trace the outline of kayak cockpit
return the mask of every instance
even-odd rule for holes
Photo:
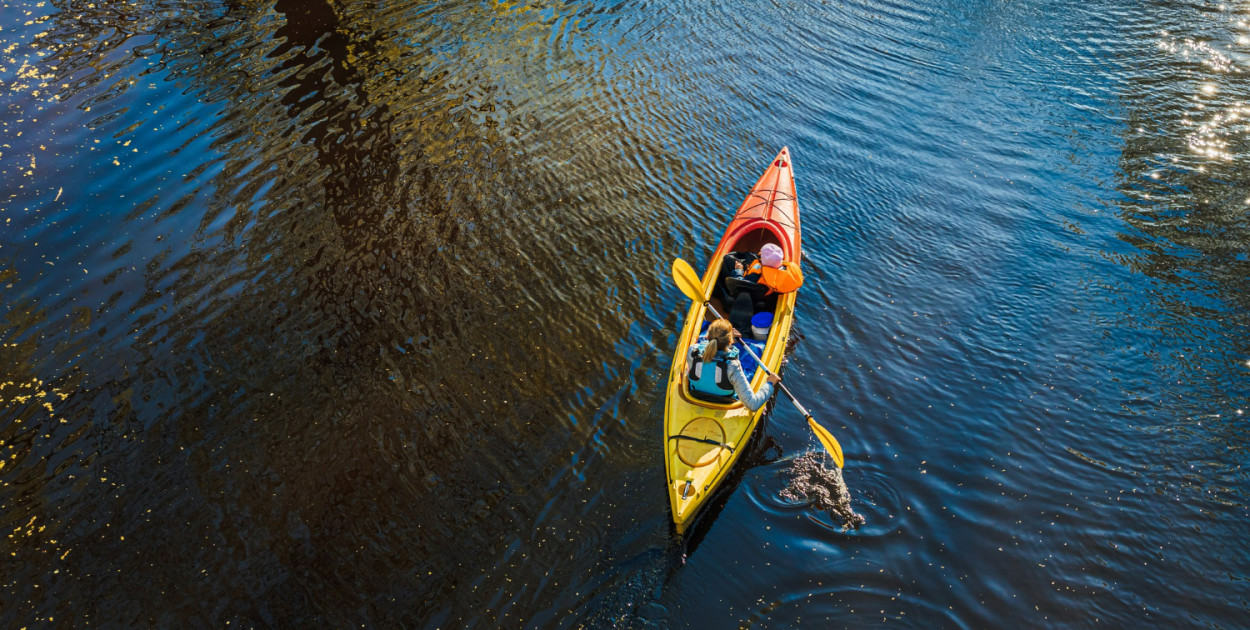
[[[759,259],[759,253],[765,244],[781,245],[781,240],[771,225],[763,224],[741,234],[730,249],[729,253],[723,256],[715,273],[717,279],[711,295],[721,306],[717,309],[746,339],[755,338],[766,342],[770,325],[755,325],[766,320],[770,324],[775,316],[778,294],[769,292],[769,287],[757,281],[742,277],[735,277],[735,263],[741,263],[743,269],[748,269],[751,263]],[[762,313],[769,313],[767,317],[760,318],[759,323],[754,319]],[[753,327],[758,329],[759,334],[753,334]]]
[[[743,270],[749,268],[751,262],[758,259],[760,249],[767,243],[780,245],[780,240],[772,229],[764,226],[744,232],[731,249],[720,261],[714,261],[714,275],[717,279],[712,291],[711,302],[715,312],[726,318],[742,337],[741,343],[749,346],[756,356],[762,356],[771,333],[779,296],[761,283],[734,276],[735,262],[741,262]],[[690,347],[683,383],[685,391],[692,399],[715,405],[736,405],[740,403],[731,387],[707,387],[707,379],[699,383],[702,365],[697,355],[701,342],[705,340],[708,326],[715,317],[710,309],[704,309],[701,330],[694,344]],[[758,365],[750,353],[742,352],[737,356],[749,381],[753,380]]]

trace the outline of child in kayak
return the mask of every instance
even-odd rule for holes
[[[734,277],[742,278],[749,281],[759,282],[769,287],[769,293],[788,293],[798,290],[803,282],[802,274],[797,262],[784,260],[782,250],[777,244],[767,243],[761,248],[759,259],[751,263],[744,275],[739,268],[735,268]]]
[[[737,357],[736,351],[731,352],[734,339],[740,336],[727,319],[721,318],[711,323],[708,330],[708,338],[696,347],[704,366],[709,368],[714,365],[722,366],[740,402],[752,412],[758,409],[773,395],[773,384],[782,380],[776,375],[769,375],[758,392],[752,392],[747,377]]]

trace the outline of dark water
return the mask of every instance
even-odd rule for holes
[[[773,627],[1245,627],[1250,598],[1247,506],[1250,376],[1250,11],[1245,2],[872,2],[567,4],[334,2],[328,0],[51,2],[0,4],[0,627]],[[864,527],[844,532],[827,514],[781,497],[793,459],[820,448],[794,409],[778,404],[721,502],[680,545],[670,535],[661,440],[662,391],[686,303],[667,275],[676,255],[704,265],[732,210],[782,144],[794,151],[807,259],[787,382],[847,449],[846,479]]]

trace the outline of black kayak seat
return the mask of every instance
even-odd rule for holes
[[[724,281],[726,292],[731,300],[736,300],[739,295],[743,292],[747,292],[751,295],[754,302],[763,302],[768,290],[768,286],[760,283],[748,281],[743,279],[731,277],[726,277]]]
[[[751,333],[751,320],[755,313],[755,302],[751,292],[743,290],[738,293],[730,311],[728,318],[732,326],[743,336],[750,337]]]
[[[749,268],[753,261],[758,260],[758,254],[751,252],[735,252],[727,253],[723,258],[716,284],[713,291],[713,296],[718,298],[725,304],[729,304],[736,295],[736,291],[731,295],[727,290],[727,280],[731,279],[736,262],[742,263],[744,269]]]

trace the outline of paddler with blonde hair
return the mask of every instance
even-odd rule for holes
[[[773,394],[773,384],[781,380],[780,376],[771,373],[758,392],[751,391],[748,379],[737,357],[737,352],[732,350],[734,340],[740,336],[727,319],[721,318],[711,322],[708,331],[708,337],[696,347],[704,366],[722,365],[739,401],[752,412],[760,408]]]

